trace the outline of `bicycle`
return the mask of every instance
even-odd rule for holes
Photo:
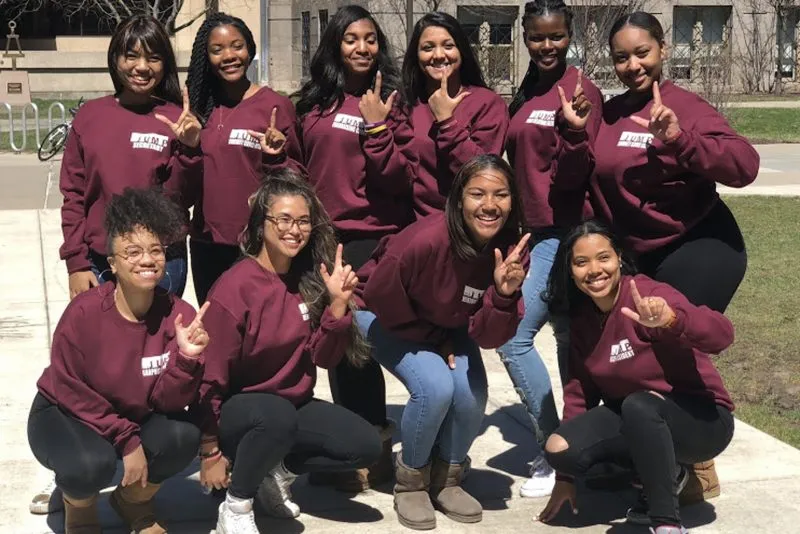
[[[59,152],[65,145],[68,138],[72,123],[77,112],[84,103],[82,96],[75,108],[69,108],[69,112],[72,118],[63,123],[58,125],[48,132],[38,149],[37,153],[39,160],[43,162],[49,160]]]

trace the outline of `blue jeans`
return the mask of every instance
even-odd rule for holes
[[[439,459],[452,464],[464,463],[471,445],[479,434],[488,396],[487,378],[479,347],[466,333],[466,329],[452,332],[452,340],[457,368],[451,370],[435,346],[401,339],[381,326],[373,313],[363,310],[356,313],[356,322],[373,347],[373,357],[404,384],[411,396],[403,412],[401,423],[402,461],[408,467],[419,469],[430,463],[433,449],[437,446]]]
[[[187,251],[185,243],[170,245],[167,249],[167,259],[165,269],[165,275],[159,283],[159,287],[180,297],[181,297],[184,291],[187,279]],[[91,269],[101,284],[114,278],[112,274],[106,257],[93,251],[90,248],[89,257],[91,264]]]
[[[556,337],[559,369],[566,369],[569,338],[569,324],[567,316],[555,316],[551,318],[546,304],[541,298],[541,293],[546,289],[549,276],[560,240],[552,237],[532,242],[530,271],[522,285],[525,314],[514,337],[499,349],[500,356],[507,370],[517,392],[525,406],[533,425],[537,441],[541,449],[549,436],[559,426],[559,421],[553,397],[551,380],[546,367],[534,345],[534,338],[546,322],[550,319]]]

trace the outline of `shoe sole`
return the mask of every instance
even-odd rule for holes
[[[469,516],[447,511],[437,502],[432,499],[434,508],[442,513],[447,517],[454,521],[461,523],[476,523],[482,521],[482,512],[477,515],[473,515]]]
[[[430,520],[431,521],[417,522],[409,521],[397,512],[397,508],[395,506],[395,510],[399,523],[404,527],[415,530],[432,530],[436,528],[436,519]]]
[[[527,498],[538,498],[550,496],[552,493],[552,488],[546,491],[544,490],[536,492],[529,491],[525,491],[521,488],[519,492],[520,497]]]

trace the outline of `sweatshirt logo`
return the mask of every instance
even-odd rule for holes
[[[652,142],[654,136],[649,133],[642,133],[623,131],[620,136],[617,146],[620,147],[626,147],[646,149]]]
[[[478,289],[465,285],[462,301],[464,303],[470,304],[474,304],[478,302],[484,294],[485,290]]]
[[[309,313],[308,306],[304,303],[300,303],[298,306],[299,310],[304,321],[309,321],[310,316]]]
[[[533,110],[530,114],[526,121],[527,124],[535,124],[547,127],[554,127],[555,123],[555,117],[556,113],[555,111],[539,110]]]
[[[620,361],[632,358],[635,354],[631,346],[630,341],[626,338],[627,339],[622,339],[619,343],[612,345],[611,350],[610,359],[610,363],[614,363]]]
[[[169,361],[170,353],[167,352],[161,355],[146,357],[142,357],[141,361],[142,377],[149,377],[159,375],[165,370]]]
[[[261,148],[259,140],[249,134],[246,129],[232,129],[229,137],[228,144],[231,145],[243,146],[247,148],[260,150]]]
[[[347,131],[361,135],[365,135],[364,124],[363,118],[342,113],[337,113],[334,119],[332,126],[334,128]]]
[[[144,133],[132,132],[131,134],[130,141],[133,149],[146,149],[158,152],[162,152],[167,145],[169,140],[168,136],[152,133]]]

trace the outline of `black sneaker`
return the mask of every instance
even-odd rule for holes
[[[651,521],[649,515],[649,508],[646,497],[643,490],[639,490],[637,501],[626,513],[626,521],[633,524],[642,525],[650,525]],[[688,482],[688,471],[684,466],[679,464],[679,471],[676,480],[676,493],[678,496]]]

